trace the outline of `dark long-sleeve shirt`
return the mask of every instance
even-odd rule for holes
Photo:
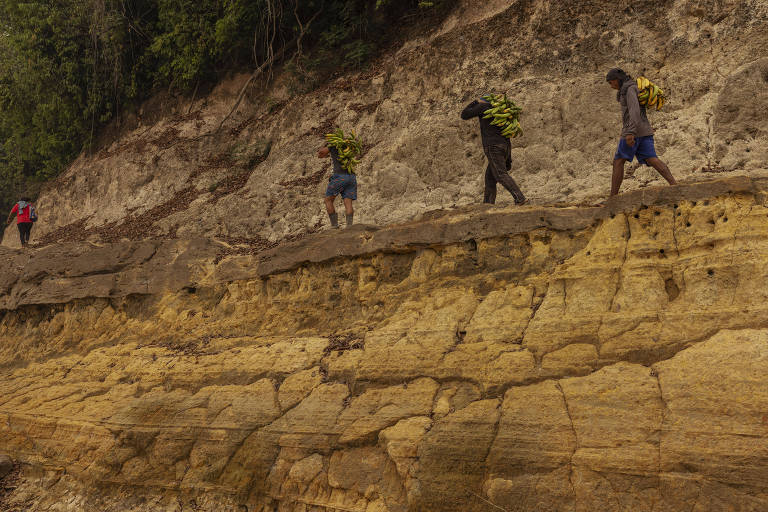
[[[478,116],[481,134],[484,145],[509,144],[509,139],[501,135],[502,129],[499,127],[491,125],[492,119],[483,119],[483,113],[491,107],[490,103],[483,100],[475,100],[465,107],[461,114],[461,119],[468,120]]]
[[[618,99],[622,108],[623,123],[621,137],[631,135],[638,137],[653,135],[654,132],[648,119],[645,107],[641,106],[638,99],[639,92],[636,84],[634,80],[627,80],[622,85]]]
[[[333,174],[349,174],[342,166],[339,159],[339,155],[337,149],[332,146],[328,146],[332,162],[333,170]]]

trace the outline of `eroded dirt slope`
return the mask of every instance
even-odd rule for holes
[[[637,75],[643,73],[662,85],[671,95],[664,112],[651,112],[658,148],[678,178],[697,181],[719,173],[760,174],[766,167],[766,130],[768,62],[764,57],[768,38],[768,3],[756,0],[663,1],[638,3],[626,1],[463,0],[443,25],[389,53],[363,73],[346,75],[309,94],[295,95],[285,76],[267,90],[255,90],[223,128],[217,131],[246,77],[224,83],[208,97],[165,105],[168,116],[158,118],[158,100],[148,104],[135,121],[137,127],[94,155],[83,155],[39,200],[41,219],[33,235],[37,241],[73,240],[114,241],[125,239],[214,236],[240,250],[261,250],[276,241],[314,231],[327,222],[320,199],[330,167],[313,156],[323,133],[336,124],[360,132],[368,148],[361,170],[357,221],[378,226],[405,220],[428,210],[480,202],[484,164],[475,122],[462,122],[457,114],[470,99],[488,91],[507,91],[524,106],[525,137],[515,140],[513,174],[535,204],[591,201],[606,196],[619,123],[618,106],[603,77],[608,68],[618,65]],[[659,178],[647,168],[630,168],[626,190],[657,183]],[[3,243],[14,246],[19,242],[12,226]],[[501,202],[511,201],[505,191],[499,195]]]

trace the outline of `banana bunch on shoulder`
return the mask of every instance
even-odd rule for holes
[[[519,115],[522,111],[522,108],[518,106],[505,95],[490,94],[482,98],[491,104],[491,108],[484,111],[483,119],[493,119],[490,125],[497,126],[502,130],[501,134],[506,137],[511,138],[522,136],[523,132],[519,120]]]
[[[355,169],[360,161],[355,157],[362,152],[362,144],[360,140],[351,130],[349,136],[345,135],[342,129],[338,128],[335,132],[324,135],[328,146],[335,148],[338,154],[339,161],[343,169],[352,174],[355,174]]]
[[[640,105],[645,106],[654,107],[655,105],[657,111],[661,109],[666,101],[664,91],[654,84],[648,79],[644,77],[637,77],[637,86],[639,91],[638,98]]]

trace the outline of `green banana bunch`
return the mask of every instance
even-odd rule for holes
[[[511,138],[522,136],[523,132],[519,122],[519,115],[522,111],[522,108],[518,106],[505,95],[490,94],[482,98],[490,103],[491,107],[483,112],[483,119],[493,119],[490,124],[501,128],[501,134],[506,137]]]
[[[648,79],[644,77],[637,77],[637,86],[639,91],[638,98],[640,105],[645,106],[655,106],[657,111],[661,109],[666,101],[664,91],[654,84]]]
[[[354,132],[350,131],[350,135],[346,136],[340,127],[335,132],[324,135],[328,146],[335,148],[338,154],[339,161],[343,169],[352,174],[355,174],[355,169],[359,163],[359,159],[354,158],[362,152],[362,143]]]

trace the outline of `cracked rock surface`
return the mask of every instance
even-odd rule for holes
[[[768,183],[745,177],[641,191],[614,198],[605,208],[467,207],[376,230],[367,228],[317,235],[256,255],[218,257],[218,243],[203,239],[53,247],[25,252],[4,249],[0,272],[2,315],[0,323],[0,450],[22,466],[13,488],[0,495],[0,505],[31,511],[92,512],[207,511],[294,512],[518,511],[760,511],[768,509],[768,206]]]

